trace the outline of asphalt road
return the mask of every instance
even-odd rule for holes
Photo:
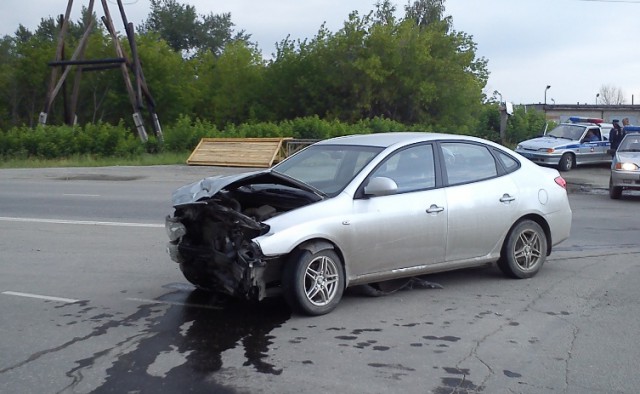
[[[349,292],[332,314],[311,318],[293,315],[278,298],[255,306],[208,297],[194,291],[165,253],[164,216],[170,212],[170,193],[177,187],[214,173],[237,172],[244,169],[174,166],[82,169],[0,170],[0,393],[168,392],[237,393],[401,392],[406,393],[636,393],[640,384],[637,366],[640,349],[636,336],[640,332],[638,219],[634,213],[640,198],[636,193],[618,201],[610,200],[601,184],[607,174],[606,167],[581,168],[563,174],[572,186],[570,197],[574,218],[571,238],[558,246],[537,277],[526,280],[506,280],[494,266],[422,277],[443,287],[439,289],[417,287],[376,299]]]

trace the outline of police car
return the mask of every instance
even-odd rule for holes
[[[604,123],[603,119],[595,118],[571,117],[567,123],[561,123],[551,131],[540,137],[524,141],[518,144],[515,151],[525,157],[538,164],[557,167],[561,171],[568,171],[577,165],[589,163],[610,163],[612,158],[609,152],[610,146],[608,139],[612,124]]]

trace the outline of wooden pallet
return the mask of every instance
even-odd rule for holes
[[[241,167],[271,167],[275,161],[279,161],[285,157],[283,146],[284,141],[292,138],[203,138],[187,160],[187,164],[192,165],[226,166]]]

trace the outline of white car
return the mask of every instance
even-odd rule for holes
[[[174,213],[165,220],[169,238],[168,251],[187,279],[201,289],[255,300],[274,295],[283,295],[294,310],[311,315],[325,314],[335,308],[347,287],[375,283],[496,262],[505,275],[517,278],[530,278],[539,271],[554,246],[569,237],[572,216],[564,181],[557,170],[538,166],[503,146],[474,137],[428,133],[382,133],[334,138],[316,143],[295,154],[272,168],[238,175],[210,177],[176,190],[173,195]]]
[[[556,167],[561,171],[567,171],[578,165],[590,163],[607,163],[611,162],[609,134],[613,124],[606,123],[601,119],[594,118],[570,117],[571,123],[562,123],[543,136],[527,140],[518,144],[515,151],[538,164]]]

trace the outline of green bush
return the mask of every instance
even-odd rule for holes
[[[261,123],[247,124],[242,124],[236,128],[238,137],[251,138],[267,138],[288,137],[283,132],[282,128],[278,125],[274,123],[259,122]]]
[[[24,126],[16,127],[0,134],[0,155],[4,158],[26,159],[30,157],[44,159],[51,159],[68,157],[76,155],[92,155],[98,157],[110,157],[129,156],[142,153],[144,149],[135,135],[122,124],[114,125],[102,123],[88,124],[83,127],[77,126],[38,126],[34,129]]]
[[[169,151],[176,152],[194,149],[203,137],[214,137],[218,136],[219,132],[216,126],[211,122],[198,119],[194,121],[188,116],[182,115],[174,124],[166,128],[163,133],[164,141],[164,150]]]
[[[165,127],[163,131],[163,143],[151,135],[148,142],[142,144],[132,129],[121,122],[116,125],[104,123],[87,124],[83,126],[40,126],[33,128],[23,126],[0,132],[0,160],[35,158],[45,160],[75,157],[118,158],[136,159],[156,153],[183,154],[194,150],[202,138],[247,138],[290,137],[298,139],[320,140],[344,135],[406,131],[444,131],[429,125],[404,125],[396,121],[378,117],[361,120],[351,125],[337,120],[325,120],[315,116],[294,119],[277,123],[271,122],[244,123],[239,125],[229,124],[221,131],[210,121],[198,119],[183,115],[176,122]],[[534,111],[526,111],[522,108],[516,108],[514,116],[509,119],[507,131],[508,143],[515,142],[539,133],[544,125],[544,116]],[[499,139],[499,115],[497,105],[486,105],[485,110],[478,119],[479,127],[470,134],[494,140]]]

